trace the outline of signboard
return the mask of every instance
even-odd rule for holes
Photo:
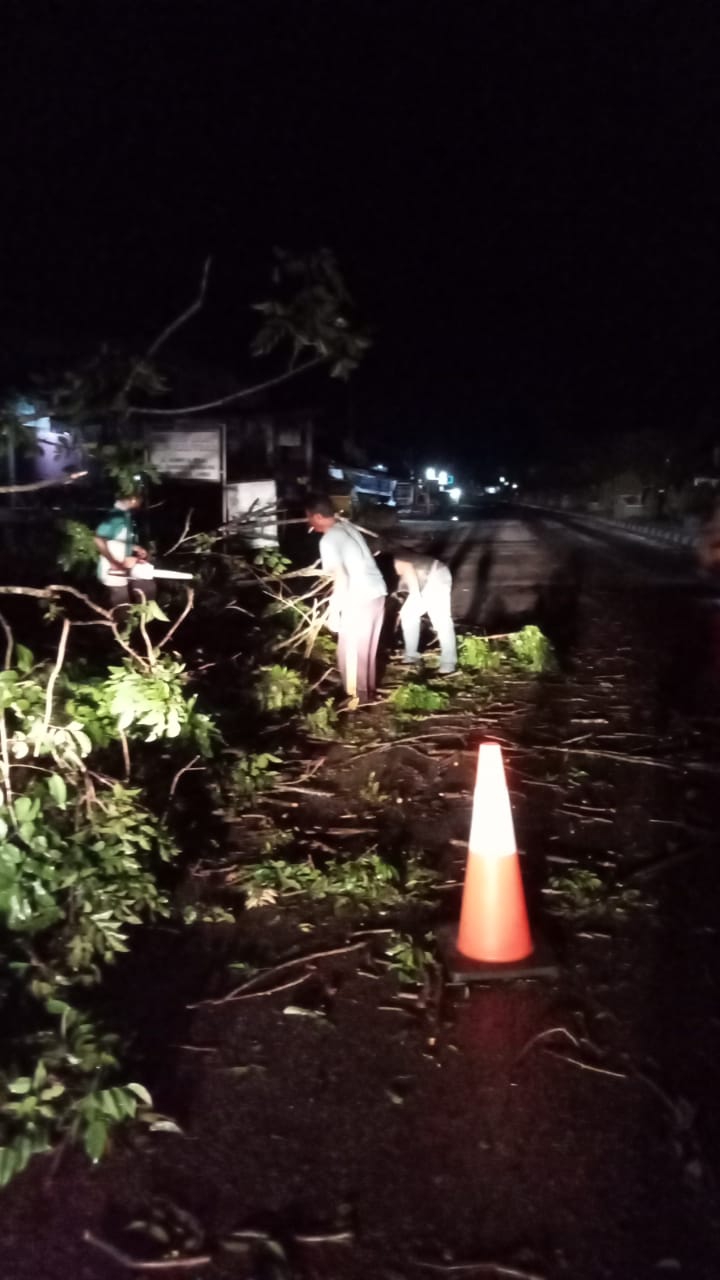
[[[278,447],[286,447],[297,448],[301,446],[303,440],[301,428],[282,428],[278,431],[277,440]]]
[[[149,433],[148,442],[150,461],[161,475],[185,479],[220,482],[223,477],[223,426],[206,426],[181,427],[168,431],[153,431]]]
[[[245,516],[251,519],[254,512],[262,512],[270,509],[270,514],[262,520],[251,524],[248,529],[250,545],[256,547],[277,546],[278,540],[277,513],[277,488],[275,480],[260,480],[230,484],[225,487],[226,520],[230,521],[240,519]]]

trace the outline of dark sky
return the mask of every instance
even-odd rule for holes
[[[5,0],[0,21],[0,221],[0,315],[4,348],[15,352],[32,335],[128,335],[138,346],[193,296],[203,256],[212,250],[216,261],[207,312],[195,329],[197,349],[243,368],[247,303],[261,294],[272,245],[335,248],[351,288],[376,330],[376,346],[353,390],[357,416],[382,437],[397,436],[494,464],[542,453],[567,437],[658,425],[686,430],[703,408],[718,403],[720,182],[720,6],[713,0],[245,0],[77,0],[76,4]]]

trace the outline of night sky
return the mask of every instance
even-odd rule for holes
[[[78,0],[77,4],[4,0],[0,41],[1,311],[4,368],[11,371],[30,339],[85,334],[90,344],[116,335],[139,347],[194,295],[203,257],[214,253],[214,273],[206,313],[185,341],[199,354],[246,374],[247,304],[263,294],[272,246],[333,248],[375,337],[375,347],[352,390],[359,429],[484,467],[512,466],[555,450],[574,438],[661,425],[685,433],[703,411],[717,411],[720,295],[720,7],[712,0],[442,0],[196,0]]]

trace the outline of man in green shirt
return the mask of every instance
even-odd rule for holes
[[[148,553],[138,543],[138,537],[132,513],[142,505],[142,498],[138,493],[129,497],[116,499],[112,512],[96,527],[94,540],[99,554],[97,572],[98,579],[103,586],[109,607],[113,608],[155,598],[155,585],[152,579],[143,579],[134,583],[131,572],[138,563],[147,560]]]

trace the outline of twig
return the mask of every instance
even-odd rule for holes
[[[587,1071],[624,1080],[630,1078],[627,1074],[591,1064],[549,1048],[545,1048],[544,1052],[557,1059],[578,1067]]]
[[[53,487],[67,486],[88,475],[87,469],[83,471],[75,472],[62,479],[53,479],[24,484],[14,485],[0,486],[0,494],[20,493],[43,490]]]
[[[47,1189],[53,1182],[58,1173],[66,1153],[69,1141],[67,1133],[59,1143],[53,1154],[52,1158],[45,1182]]]
[[[194,770],[195,762],[201,757],[197,753],[189,762],[177,771],[172,780],[168,795],[168,800],[172,799],[181,777],[186,773],[192,771],[202,771],[206,766],[201,766],[199,770]]]
[[[275,790],[289,789],[293,789],[300,784],[313,778],[325,763],[326,757],[322,756],[311,765],[307,771],[291,781],[277,786]]]
[[[648,880],[695,857],[708,853],[710,846],[706,845],[705,847],[684,851],[653,862],[633,872],[625,878],[625,884],[631,884]]]
[[[354,1233],[348,1230],[327,1233],[301,1234],[294,1234],[292,1238],[296,1244],[310,1244],[323,1243],[334,1244],[350,1242],[354,1239]]]
[[[459,739],[464,739],[465,735],[461,731],[441,730],[434,732],[397,738],[390,741],[369,746],[358,752],[353,743],[340,743],[337,744],[355,750],[355,759],[360,758],[373,753],[390,750],[398,746],[405,746],[419,742],[435,742],[442,739],[450,739],[455,742]],[[451,751],[450,746],[446,750]]]
[[[120,1266],[128,1270],[147,1272],[157,1272],[175,1269],[190,1269],[195,1267],[211,1265],[212,1260],[211,1255],[197,1255],[193,1257],[180,1257],[164,1260],[140,1261],[90,1231],[86,1230],[83,1235],[84,1241],[102,1252]]]
[[[118,729],[125,772],[124,782],[128,783],[131,776],[131,764],[127,734],[123,729]]]
[[[174,552],[185,540],[189,532],[191,522],[194,511],[192,507],[188,510],[182,532],[179,538],[171,547],[166,550],[164,554],[168,556]]]
[[[203,1000],[186,1007],[191,1008],[222,1005],[235,999],[240,995],[252,990],[262,983],[301,964],[308,964],[313,961],[328,958],[333,956],[351,953],[365,948],[368,944],[364,939],[345,946],[298,956],[281,963],[255,976],[222,997]]]
[[[306,969],[304,973],[282,984],[269,988],[264,988],[261,990],[237,994],[230,1000],[226,998],[226,1002],[240,1002],[248,999],[259,998],[276,994],[280,992],[285,991],[303,984],[315,971],[315,966],[311,966]]]
[[[650,1077],[639,1069],[635,1068],[633,1072],[634,1078],[648,1087],[651,1091],[663,1104],[672,1114],[676,1119],[678,1114],[678,1109],[677,1105],[669,1095]]]
[[[201,309],[204,304],[208,278],[213,258],[209,256],[204,262],[199,292],[193,303],[163,329],[150,345],[144,356],[137,360],[131,369],[120,394],[120,399],[127,397],[132,389],[135,378],[143,363],[150,360],[171,335]],[[126,416],[133,410],[131,405],[126,410]]]
[[[104,609],[85,594],[73,587],[63,584],[51,584],[44,588],[37,588],[0,585],[0,594],[19,595],[37,599],[53,600],[59,595],[69,595],[81,601],[97,617],[93,622],[85,623],[79,622],[72,625],[105,625],[110,627],[117,643],[133,660],[147,670],[149,669],[147,660],[140,656],[121,636],[112,611]]]
[[[44,739],[48,731],[52,713],[53,696],[55,684],[64,662],[69,632],[71,624],[69,619],[65,616],[62,626],[62,630],[57,652],[56,660],[47,683],[44,715],[42,727],[42,738]],[[39,754],[42,744],[42,739],[36,739],[35,757]]]
[[[11,664],[14,645],[14,640],[12,631],[4,616],[0,612],[0,626],[5,634],[6,642],[6,649],[4,663],[4,669],[9,669]]]
[[[529,1039],[515,1059],[515,1065],[519,1064],[522,1060],[536,1044],[542,1043],[545,1040],[558,1035],[566,1037],[575,1048],[580,1049],[580,1042],[565,1026],[557,1026],[542,1030]]]
[[[540,1273],[528,1271],[490,1261],[483,1261],[459,1263],[437,1263],[415,1258],[413,1262],[415,1266],[443,1275],[455,1275],[475,1273],[481,1275],[485,1274],[486,1280],[546,1280]]]
[[[186,587],[186,601],[185,606],[182,612],[156,647],[161,650],[169,641],[193,608],[194,602],[194,588]]]
[[[532,753],[556,752],[600,758],[618,762],[645,765],[673,771],[678,769],[678,765],[649,757],[635,756],[616,752],[576,747],[541,744],[529,746],[519,745],[508,747],[509,750]],[[707,772],[717,773],[717,770],[704,767]],[[682,767],[698,767],[691,764]]]
[[[301,795],[323,798],[330,798],[334,797],[335,793],[326,789],[312,788],[289,783],[285,785],[277,785],[275,789],[278,792],[295,792]]]
[[[13,797],[10,771],[9,748],[5,715],[5,711],[3,708],[0,712],[0,768],[3,784],[5,791],[4,801],[7,806],[11,806]]]
[[[200,310],[204,304],[209,275],[212,264],[212,257],[208,256],[203,265],[199,293],[193,302],[174,320],[161,332],[148,349],[144,359],[151,359],[159,349],[169,338],[174,333]]]

